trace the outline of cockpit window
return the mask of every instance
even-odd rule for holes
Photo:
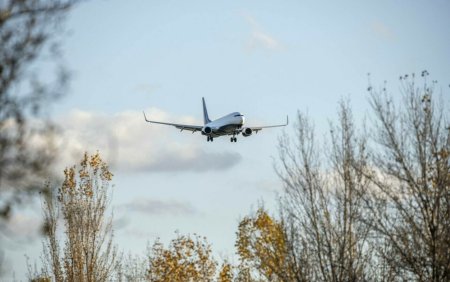
[[[244,116],[241,114],[237,114],[235,115],[233,116],[235,117]]]

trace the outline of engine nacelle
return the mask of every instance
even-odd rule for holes
[[[212,133],[212,128],[207,126],[203,128],[202,131],[204,134],[208,135]]]
[[[242,130],[242,134],[244,137],[248,137],[248,136],[252,135],[253,131],[251,128],[245,128],[243,129]]]

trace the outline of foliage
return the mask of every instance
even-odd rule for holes
[[[222,264],[222,266],[220,270],[218,278],[218,282],[232,282],[234,277],[232,265],[226,261]]]
[[[150,249],[149,259],[148,281],[156,282],[173,281],[171,282],[198,281],[213,281],[216,269],[217,263],[211,255],[211,247],[206,241],[205,237],[196,236],[193,238],[183,235],[178,235],[177,238],[173,239],[166,250],[162,243],[157,240]]]
[[[76,166],[64,169],[65,179],[59,190],[56,197],[49,197],[44,203],[45,233],[46,237],[44,253],[45,264],[47,268],[45,274],[52,277],[56,281],[109,281],[116,265],[117,252],[112,243],[112,219],[105,216],[108,204],[108,193],[109,183],[113,176],[105,162],[101,158],[97,153],[91,156],[85,154],[78,171]],[[57,229],[59,216],[61,212],[61,219],[64,224],[64,246],[60,246]]]
[[[282,223],[275,220],[262,208],[259,208],[255,215],[245,217],[240,221],[237,234],[236,248],[239,256],[241,265],[239,269],[239,280],[252,280],[252,274],[256,273],[259,279],[265,278],[266,281],[290,281],[294,279],[295,275],[295,268],[292,264],[286,240],[285,228]]]

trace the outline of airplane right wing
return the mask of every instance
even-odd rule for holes
[[[282,127],[287,126],[289,122],[288,115],[286,121],[286,123],[285,124],[275,125],[264,126],[254,127],[248,127],[252,129],[251,130],[255,132],[256,135],[260,130],[261,130],[265,128]]]
[[[146,122],[160,124],[173,126],[181,130],[181,131],[185,130],[192,131],[192,133],[196,132],[197,131],[201,131],[203,127],[203,126],[190,125],[171,123],[163,122],[148,120],[145,114],[145,112],[143,112],[144,116]]]

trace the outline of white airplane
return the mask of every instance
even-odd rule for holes
[[[194,132],[201,131],[201,134],[207,136],[207,141],[213,141],[215,137],[226,135],[233,135],[230,139],[231,142],[237,142],[236,136],[242,133],[243,137],[247,137],[253,134],[253,132],[257,133],[264,128],[281,127],[288,125],[288,116],[285,124],[264,126],[254,127],[244,127],[244,121],[245,123],[244,115],[238,112],[234,112],[215,120],[211,121],[209,118],[204,98],[202,98],[203,104],[203,111],[204,125],[189,125],[148,120],[144,111],[144,117],[146,122],[173,126],[181,130],[181,131],[186,130]]]

